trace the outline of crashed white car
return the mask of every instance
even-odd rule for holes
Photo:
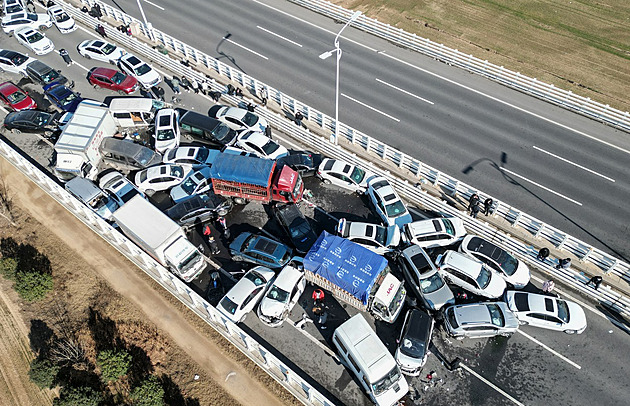
[[[77,27],[73,18],[66,13],[59,5],[55,5],[48,8],[47,12],[55,26],[57,27],[62,34],[66,34],[75,31]]]
[[[271,327],[277,327],[281,325],[287,317],[305,289],[306,283],[304,276],[303,266],[300,258],[294,257],[282,270],[260,303],[257,312],[259,319],[265,324]]]

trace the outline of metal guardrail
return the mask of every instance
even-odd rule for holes
[[[614,274],[630,282],[630,265],[538,219],[507,203],[486,194],[467,184],[438,170],[359,131],[340,122],[339,127],[339,134],[341,138],[361,148],[373,156],[407,171],[419,181],[424,181],[467,199],[473,192],[482,196],[482,201],[487,197],[493,198],[495,214],[502,217],[514,227],[522,227],[537,238],[574,255],[583,262],[593,264],[608,274]],[[163,47],[190,61],[213,71],[249,90],[254,94],[259,94],[261,89],[266,89],[269,99],[279,104],[281,108],[294,114],[299,111],[303,114],[304,119],[326,131],[333,132],[336,124],[333,118],[271,87],[156,29],[147,29],[142,22],[98,0],[82,0],[89,6],[98,2],[105,15],[126,24],[134,23],[145,37],[152,38]],[[188,74],[200,80],[205,78],[202,74],[155,50],[116,30],[109,29],[107,34],[139,53],[180,74]],[[318,5],[318,10],[339,19],[345,19],[352,12],[321,0],[290,0],[301,4]],[[90,26],[94,26],[98,21],[70,6],[69,13]],[[439,50],[450,55],[451,60],[460,54],[443,46],[432,44],[434,54]],[[357,22],[362,26],[377,25],[381,24],[362,15]],[[321,149],[325,142],[320,139],[314,148]],[[619,119],[628,119],[628,113],[619,113]],[[471,56],[465,56],[470,62],[476,59]],[[526,78],[518,73],[519,80]],[[392,29],[397,33],[401,33],[400,29]],[[490,65],[486,61],[484,65],[490,69]],[[426,39],[421,42],[431,45]]]
[[[573,111],[626,131],[630,131],[630,113],[622,111],[554,86],[503,67],[447,47],[390,25],[363,15],[353,22],[353,28],[357,28],[394,43],[421,53],[443,62],[483,76],[492,80]],[[354,12],[324,0],[287,0],[338,21],[347,21]]]
[[[310,384],[230,320],[221,315],[219,311],[211,305],[136,245],[69,193],[47,174],[38,169],[5,142],[0,139],[0,155],[75,216],[136,265],[239,349],[244,354],[266,372],[305,405],[322,406],[332,406],[335,405]]]

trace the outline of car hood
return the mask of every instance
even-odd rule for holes
[[[34,100],[29,96],[28,95],[25,99],[20,102],[16,104],[13,104],[13,107],[16,111],[25,110],[36,108],[37,106]]]
[[[399,245],[401,237],[401,232],[399,227],[393,226],[389,226],[387,232],[387,239],[385,242],[387,247],[395,247]]]
[[[259,310],[261,315],[269,317],[273,317],[277,318],[281,316],[283,312],[286,308],[286,304],[277,301],[266,297],[260,302],[260,306]]]
[[[137,85],[138,81],[136,78],[129,75],[118,85],[122,88],[125,89],[130,89]]]
[[[245,233],[238,235],[232,242],[229,246],[230,249],[236,251],[240,251],[243,243],[249,236],[249,234]]]
[[[519,260],[517,268],[513,275],[506,277],[506,280],[517,288],[522,288],[526,286],[529,282],[531,277],[529,268],[523,261]]]
[[[425,364],[427,357],[426,351],[423,356],[420,358],[411,357],[402,353],[398,347],[395,354],[395,358],[397,362],[402,368],[406,370],[410,370],[420,368]]]
[[[138,76],[138,80],[145,84],[155,85],[155,83],[160,81],[161,79],[160,75],[154,70],[156,69],[151,69],[150,71],[139,77]]]
[[[480,294],[483,296],[490,298],[497,298],[502,296],[507,286],[505,280],[496,272],[492,270],[492,276],[489,284]]]
[[[565,330],[575,330],[581,333],[587,326],[587,322],[586,318],[585,313],[582,307],[577,304],[572,302],[566,301],[567,305],[569,309],[569,323],[565,325]]]
[[[404,214],[399,216],[394,220],[394,224],[399,227],[401,231],[404,225],[413,221],[411,214],[408,211]]]
[[[430,308],[436,311],[448,304],[454,304],[455,302],[454,296],[451,290],[446,283],[441,288],[431,293],[424,295],[424,298]]]

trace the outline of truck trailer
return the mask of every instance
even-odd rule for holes
[[[335,236],[324,231],[304,258],[305,279],[331,292],[334,296],[362,311],[368,311],[376,318],[392,324],[400,313],[406,298],[406,292],[403,282],[392,275],[387,260],[383,257],[353,242],[341,237]]]
[[[114,136],[117,132],[117,126],[110,112],[107,108],[88,103],[82,102],[72,116],[62,132],[54,147],[56,154],[56,163],[55,172],[57,177],[62,181],[66,181],[78,176],[94,180],[98,174],[102,156],[98,148],[104,138]]]
[[[304,187],[303,182],[298,172],[286,165],[281,168],[278,167],[275,161],[256,157],[222,153],[216,158],[211,167],[210,176],[215,193],[233,198],[234,202],[238,204],[244,204],[251,200],[255,200],[264,203],[276,202],[293,203],[299,202],[302,198]]]
[[[113,219],[124,234],[162,265],[168,268],[176,275],[186,282],[191,282],[206,268],[206,260],[196,247],[188,240],[182,228],[154,205],[138,194],[114,212]]]

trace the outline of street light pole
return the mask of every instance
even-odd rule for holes
[[[153,33],[153,29],[151,24],[147,20],[140,0],[136,0],[143,19],[144,21],[145,26],[149,34],[149,37],[152,41],[155,40]]]
[[[360,11],[356,11],[338,33],[335,38],[334,43],[335,48],[333,50],[323,53],[318,57],[321,59],[326,59],[336,52],[336,86],[335,109],[335,130],[331,137],[330,141],[337,145],[339,136],[339,99],[340,65],[340,60],[342,55],[342,51],[339,45],[339,39],[342,32],[363,13]]]

